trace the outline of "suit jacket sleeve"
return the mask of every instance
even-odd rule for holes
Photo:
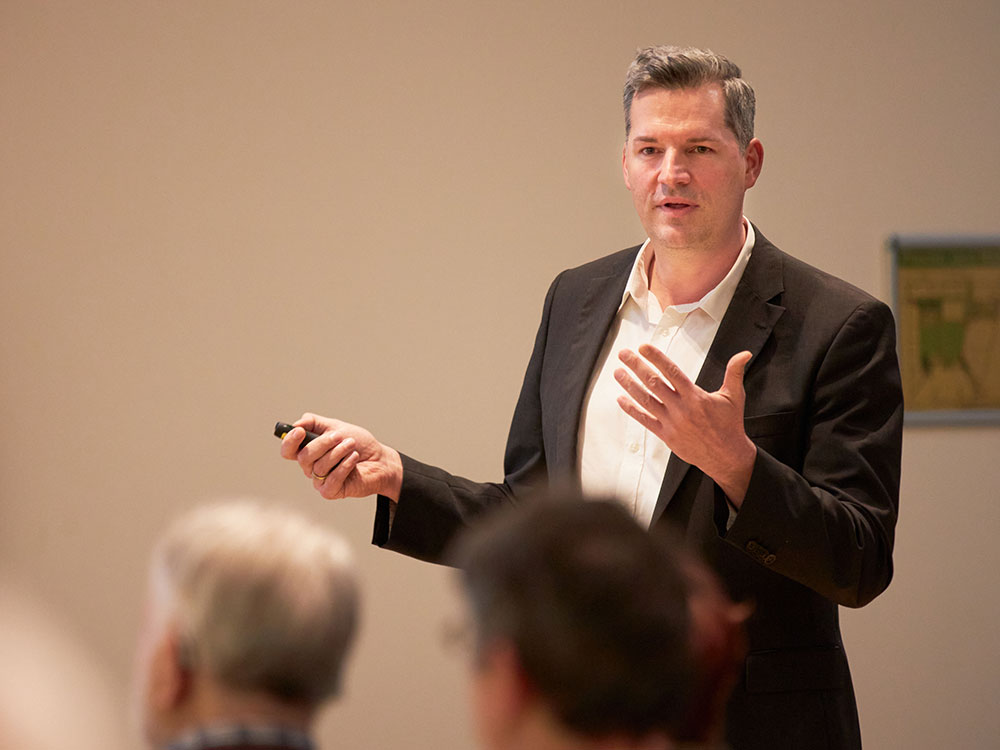
[[[898,500],[902,418],[902,400],[892,315],[885,304],[869,298],[858,305],[835,332],[828,347],[815,360],[811,393],[794,420],[805,439],[794,438],[801,447],[789,455],[766,437],[767,428],[757,437],[758,455],[746,497],[734,524],[723,534],[727,542],[740,548],[772,570],[805,585],[841,605],[856,607],[868,603],[887,587],[892,575],[892,552]]]

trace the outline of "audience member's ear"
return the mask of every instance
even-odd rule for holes
[[[480,731],[486,740],[486,747],[495,746],[496,741],[513,733],[536,701],[537,694],[532,684],[525,673],[515,647],[507,641],[498,641],[483,647],[476,662],[474,678],[473,698]]]
[[[181,639],[175,627],[170,627],[165,629],[151,656],[148,688],[150,704],[159,712],[169,711],[180,705],[188,695],[191,685],[191,671],[182,655]]]

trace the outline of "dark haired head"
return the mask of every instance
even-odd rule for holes
[[[717,84],[722,88],[725,101],[725,123],[736,137],[741,149],[745,151],[754,134],[755,98],[754,90],[741,76],[741,69],[728,59],[708,50],[670,46],[654,46],[640,49],[637,53],[627,72],[623,98],[626,139],[631,131],[631,103],[638,93],[648,88],[681,89]]]
[[[693,702],[704,690],[689,598],[694,590],[693,576],[714,586],[712,575],[681,553],[679,546],[641,529],[617,502],[584,499],[570,493],[506,512],[466,536],[459,544],[456,557],[474,621],[478,649],[482,652],[499,642],[512,644],[525,673],[556,716],[568,728],[590,737],[621,735],[637,738],[660,732],[677,740],[702,738],[705,722],[716,720],[713,710],[708,718],[693,720]]]

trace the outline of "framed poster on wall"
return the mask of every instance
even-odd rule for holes
[[[892,258],[893,305],[898,327],[898,343],[904,395],[905,419],[908,424],[1000,423],[1000,236],[921,236],[893,235],[887,242]]]

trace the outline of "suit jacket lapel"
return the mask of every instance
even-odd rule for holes
[[[635,256],[634,252],[625,256],[626,262],[610,274],[593,277],[585,282],[579,291],[580,305],[579,314],[573,322],[562,370],[566,380],[564,388],[565,398],[561,406],[555,452],[555,465],[569,467],[577,465],[577,446],[583,401],[599,355],[607,338],[608,332],[615,319]]]
[[[697,385],[707,391],[715,391],[721,386],[729,359],[739,351],[750,351],[753,356],[747,369],[753,367],[756,356],[770,335],[775,324],[785,310],[782,306],[770,302],[783,291],[783,274],[780,253],[755,227],[756,241],[753,251],[696,381]],[[663,513],[691,465],[672,454],[669,460],[653,515],[654,523]]]

